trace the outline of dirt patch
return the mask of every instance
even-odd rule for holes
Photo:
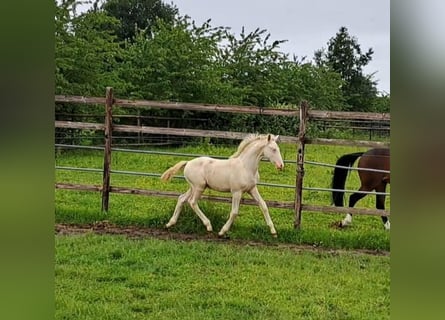
[[[232,240],[228,238],[220,238],[214,233],[209,233],[205,235],[178,233],[163,229],[141,227],[135,226],[119,226],[106,221],[101,221],[90,224],[55,224],[55,234],[60,235],[71,235],[91,233],[109,235],[123,235],[133,239],[153,238],[166,240],[189,241],[209,241],[217,243],[223,243],[235,245],[262,247],[269,247],[281,249],[287,249],[298,252],[307,251],[336,254],[349,252],[350,253],[365,254],[385,256],[389,256],[391,252],[380,250],[354,249],[345,250],[341,249],[332,249],[308,245],[287,244],[279,243],[267,243],[258,241],[240,240]]]

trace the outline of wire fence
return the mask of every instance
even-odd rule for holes
[[[192,158],[204,156],[208,156],[217,159],[228,159],[224,156],[202,154],[186,153],[161,151],[149,150],[143,150],[123,148],[118,148],[112,147],[111,151],[145,154],[182,157],[188,157]],[[389,196],[391,193],[382,192],[335,189],[329,188],[307,187],[303,186],[303,190],[326,192],[341,191],[348,193],[372,194]],[[373,169],[352,167],[335,165],[305,160],[304,163],[319,166],[335,168],[341,168],[360,171],[369,171],[386,173],[390,173],[390,171]],[[114,174],[155,177],[159,178],[162,174],[158,173],[152,173],[132,171],[118,170],[110,169],[110,172]],[[57,166],[54,168],[58,170],[92,172],[103,173],[103,169],[95,168],[84,168],[65,166]],[[106,148],[98,146],[88,146],[59,144],[55,144],[56,147],[60,148],[73,149],[96,150],[102,151]],[[272,187],[292,189],[295,189],[295,185],[280,184],[263,182],[259,182],[258,185]],[[283,162],[286,163],[296,164],[297,160],[288,160],[284,159]],[[182,179],[186,178],[182,175],[178,175],[173,178]],[[266,159],[262,159],[262,161],[269,161]]]

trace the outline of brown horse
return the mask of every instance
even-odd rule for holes
[[[385,197],[386,187],[390,182],[390,150],[386,148],[371,149],[366,152],[360,152],[343,155],[336,161],[336,166],[350,167],[348,168],[335,167],[332,182],[332,189],[337,189],[332,194],[334,205],[343,207],[344,186],[350,168],[355,163],[356,159],[360,157],[357,167],[365,170],[357,170],[360,178],[361,185],[358,191],[366,191],[364,192],[376,191],[376,209],[385,209]],[[349,198],[349,207],[354,207],[357,201],[366,196],[366,193],[355,192]],[[340,222],[340,228],[349,225],[352,221],[352,214],[347,214],[345,218]],[[390,222],[386,216],[381,216],[385,229],[390,230]],[[380,170],[388,172],[374,171],[371,170]]]

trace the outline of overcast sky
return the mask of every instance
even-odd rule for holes
[[[178,8],[181,15],[188,15],[199,24],[210,18],[212,26],[221,26],[230,27],[233,33],[239,34],[243,25],[247,34],[257,28],[266,29],[271,34],[270,43],[276,40],[289,40],[280,46],[280,51],[292,54],[312,60],[315,51],[326,46],[330,38],[334,37],[341,26],[347,27],[350,35],[357,38],[363,52],[370,48],[374,49],[373,59],[364,70],[367,75],[375,72],[374,79],[379,81],[377,86],[379,91],[390,92],[390,0],[305,0],[276,0],[270,1],[260,0],[168,0],[164,3],[174,3]]]

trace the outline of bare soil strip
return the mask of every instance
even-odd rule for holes
[[[227,244],[245,246],[266,247],[291,250],[297,252],[309,251],[313,252],[335,254],[348,253],[365,254],[381,256],[390,256],[390,252],[382,250],[354,249],[333,249],[320,247],[313,245],[305,245],[274,243],[265,243],[265,242],[224,238],[220,238],[215,234],[211,233],[203,235],[178,233],[163,229],[149,228],[134,226],[120,226],[112,224],[107,221],[101,221],[91,224],[55,224],[55,234],[60,235],[76,235],[89,233],[93,233],[103,235],[123,235],[133,239],[155,238],[165,240],[190,241],[204,241]]]

